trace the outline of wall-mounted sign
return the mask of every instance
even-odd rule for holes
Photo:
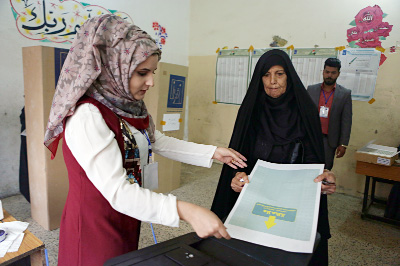
[[[185,77],[174,75],[170,75],[170,80],[168,96],[167,108],[183,108],[184,97],[185,81]]]
[[[92,17],[111,13],[121,17],[131,23],[134,23],[127,13],[114,10],[109,10],[97,5],[91,5],[71,0],[66,0],[62,1],[58,0],[10,0],[18,31],[25,37],[32,40],[36,40],[60,43],[67,42],[72,42],[77,31],[86,20]]]
[[[347,35],[350,48],[371,48],[380,47],[382,42],[381,41],[386,39],[391,31],[393,26],[387,22],[383,22],[383,18],[387,16],[381,9],[378,5],[374,5],[373,7],[369,6],[359,11],[354,20],[349,24],[354,27],[347,30]]]

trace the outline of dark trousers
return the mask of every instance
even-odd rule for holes
[[[319,244],[313,255],[313,256],[309,264],[309,266],[328,266],[328,239],[321,237],[320,243]]]

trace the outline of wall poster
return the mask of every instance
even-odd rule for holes
[[[185,83],[185,77],[181,76],[174,75],[170,75],[170,79],[168,97],[167,108],[183,108],[184,97]]]

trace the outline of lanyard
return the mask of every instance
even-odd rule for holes
[[[322,90],[325,101],[325,105],[327,105],[327,103],[332,95],[334,91],[333,89],[329,96],[327,100],[325,94],[324,90]]]
[[[151,163],[152,159],[152,149],[151,142],[146,131],[147,130],[142,130],[142,133],[146,138],[148,142],[149,156],[149,160]]]
[[[124,128],[129,132],[129,136],[127,136],[130,141],[133,145],[137,145],[137,143],[129,127],[122,118],[121,120],[120,118],[121,126],[124,125]],[[147,134],[146,130],[141,130],[141,132],[146,138],[148,143],[149,157],[149,161],[151,164],[152,160],[152,148],[150,140]],[[129,138],[130,136],[130,140]]]

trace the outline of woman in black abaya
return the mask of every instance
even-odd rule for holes
[[[267,52],[259,59],[246,95],[239,110],[229,147],[236,150],[248,158],[248,166],[244,172],[239,172],[224,165],[211,209],[222,219],[226,218],[234,205],[244,184],[248,182],[247,174],[249,175],[258,159],[276,163],[324,163],[324,155],[322,134],[319,115],[317,110],[295,70],[288,55],[283,51],[275,49]],[[318,226],[317,230],[321,235],[321,241],[318,249],[314,254],[311,265],[328,265],[328,248],[327,243],[330,236],[327,205],[327,195],[335,192],[335,185],[322,185],[322,192],[320,206]],[[330,172],[325,172],[313,181],[318,182],[325,180],[335,183],[335,176]]]

